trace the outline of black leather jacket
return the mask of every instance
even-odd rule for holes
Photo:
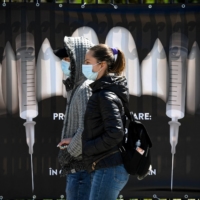
[[[127,83],[125,77],[117,76],[105,76],[90,84],[93,93],[88,102],[84,122],[84,130],[82,135],[83,161],[84,161],[88,171],[96,170],[100,168],[105,168],[122,164],[122,160],[121,155],[118,149],[118,144],[122,141],[124,134],[124,121],[125,117],[123,104],[124,105],[128,106],[128,92]]]

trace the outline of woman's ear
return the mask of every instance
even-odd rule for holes
[[[104,71],[107,67],[107,63],[104,61],[102,61],[101,63],[101,67]]]

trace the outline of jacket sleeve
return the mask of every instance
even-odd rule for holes
[[[82,153],[82,133],[84,129],[84,117],[87,104],[88,100],[90,96],[90,91],[88,87],[84,88],[86,89],[82,89],[77,98],[77,108],[79,113],[78,118],[78,128],[74,134],[74,135],[70,143],[67,148],[67,150],[71,156],[75,157],[75,158],[81,155]]]
[[[102,152],[104,152],[118,145],[122,140],[124,135],[124,131],[123,124],[119,108],[119,100],[117,96],[113,93],[109,92],[100,92],[99,97],[99,103],[102,120],[104,128],[104,132],[100,136],[96,138],[91,140],[85,141],[84,146],[84,154],[89,155],[87,156],[98,154]]]

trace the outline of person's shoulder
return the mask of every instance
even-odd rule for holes
[[[111,99],[116,99],[117,97],[117,96],[114,92],[107,90],[103,89],[101,90],[100,90],[98,94],[99,98],[113,100]]]

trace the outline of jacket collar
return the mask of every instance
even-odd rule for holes
[[[93,93],[99,90],[103,90],[102,89],[110,91],[116,94],[123,102],[123,103],[127,105],[128,103],[129,95],[126,78],[122,76],[108,75],[109,76],[104,76],[101,78],[97,80],[91,84],[90,85],[91,88]]]
[[[91,87],[93,92],[95,92],[97,90],[105,88],[105,86],[108,86],[106,85],[112,81],[110,76],[104,76],[99,79],[90,84],[90,88]]]

